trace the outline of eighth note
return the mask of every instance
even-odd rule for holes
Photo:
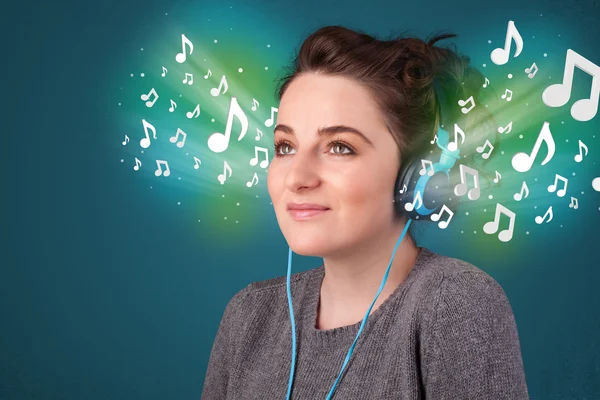
[[[153,87],[150,92],[147,94],[142,94],[141,96],[141,100],[146,101],[146,106],[149,107],[153,107],[156,101],[159,97],[155,89]],[[154,99],[150,101],[149,98],[154,95]]]
[[[177,108],[177,104],[171,99],[170,98],[170,103],[171,105],[169,109],[169,112],[172,112]]]
[[[525,69],[525,73],[528,73],[528,77],[531,79],[533,78],[538,71],[538,68],[535,62],[534,62],[531,67]]]
[[[551,192],[556,192],[557,196],[561,197],[565,196],[567,190],[568,180],[568,179],[561,176],[557,174],[555,174],[555,180],[553,184],[548,187],[548,192],[553,193]],[[564,186],[561,190],[560,188],[557,192],[556,189],[557,189],[558,180],[561,180],[564,184]]]
[[[516,48],[515,53],[513,57],[517,57],[523,49],[523,40],[514,23],[514,21],[509,21],[508,23],[506,35],[504,48],[497,48],[493,50],[490,56],[491,60],[497,65],[503,65],[508,63],[511,46],[511,39],[515,39]]]
[[[444,203],[439,213],[435,213],[431,215],[430,219],[434,222],[435,222],[439,221],[443,212],[446,211],[449,215],[447,220],[445,221],[440,221],[437,226],[441,229],[446,229],[452,218],[454,214]]]
[[[437,142],[438,138],[436,133],[434,136],[434,138],[431,142],[430,140],[430,144],[435,144],[433,143]]]
[[[197,118],[200,114],[200,106],[198,103],[197,105],[193,111],[194,112],[186,112],[186,116],[188,119]]]
[[[253,99],[252,111],[256,111],[258,106],[259,106],[260,103],[256,100],[253,97],[252,101]]]
[[[265,121],[265,125],[266,127],[270,127],[273,125],[274,121],[274,113],[277,112],[278,112],[278,108],[272,107],[271,108],[271,114],[270,118]]]
[[[570,208],[578,209],[578,199],[573,197],[571,197],[571,203],[569,205]]]
[[[223,174],[219,174],[218,177],[218,181],[223,185],[227,179],[226,172],[229,171],[229,176],[230,178],[232,174],[232,170],[231,168],[225,160],[224,162],[224,169]]]
[[[503,133],[507,134],[511,132],[512,128],[512,121],[510,121],[510,123],[505,127],[498,127],[498,131],[499,133]]]
[[[182,140],[175,145],[180,148],[181,148],[184,146],[187,135],[184,131],[179,128],[178,128],[175,136],[170,138],[170,142],[173,143],[177,142],[177,140],[180,134],[183,136],[183,140]]]
[[[552,206],[550,206],[548,210],[546,212],[543,217],[537,216],[535,218],[535,222],[538,224],[542,224],[547,216],[549,216],[549,219],[545,222],[548,223],[553,219],[553,217]]]
[[[256,142],[257,141],[261,139],[263,135],[262,131],[259,131],[261,130],[257,128],[256,131],[257,129],[257,136],[255,138]]]
[[[583,158],[582,150],[585,149],[585,153],[586,157],[588,153],[588,149],[587,147],[580,139],[579,141],[579,154],[575,155],[574,160],[579,163],[580,162],[584,159]]]
[[[495,213],[494,220],[484,224],[483,229],[486,234],[493,234],[497,232],[499,228],[501,213],[509,217],[509,228],[506,229],[499,232],[498,239],[503,242],[507,242],[511,240],[513,236],[516,214],[499,203],[497,203]]]
[[[405,208],[408,212],[412,211],[416,208],[420,208],[423,204],[420,191],[417,191],[413,201],[412,203],[409,202],[405,204]],[[416,203],[419,203],[419,206],[416,206]]]
[[[503,99],[506,99],[507,102],[510,102],[512,99],[513,92],[511,91],[512,90],[506,89],[504,94],[500,97]]]
[[[212,133],[208,138],[208,146],[210,150],[216,153],[220,153],[224,151],[228,148],[233,124],[233,116],[237,117],[241,125],[241,131],[237,141],[240,141],[245,135],[248,128],[248,118],[240,107],[236,97],[232,96],[230,99],[230,105],[224,134],[219,132]]]
[[[251,182],[247,182],[246,185],[248,188],[254,186],[252,185],[256,185],[258,182],[258,177],[256,172],[255,172]]]
[[[488,78],[486,76],[483,86],[483,88],[486,88],[490,82]]]
[[[419,173],[421,176],[425,175],[426,172],[428,176],[433,176],[435,173],[432,162],[428,160],[422,159],[421,162],[423,166],[423,167],[419,172]],[[427,169],[427,163],[431,168],[428,172]]]
[[[454,191],[455,195],[460,197],[467,193],[468,198],[473,201],[478,199],[480,196],[480,192],[478,171],[462,164],[460,164],[459,169],[460,170],[461,182],[455,186]],[[474,187],[467,192],[468,186],[466,180],[466,175],[467,173],[473,176],[474,182]]]
[[[136,171],[138,171],[142,165],[142,163],[136,156],[135,160],[135,164],[137,164],[132,168]]]
[[[501,174],[497,171],[495,171],[496,177],[494,178],[494,182],[497,183],[498,183],[501,178]]]
[[[168,71],[167,68],[166,69],[163,65],[162,70],[163,71],[161,75],[163,77],[165,77]]]
[[[458,135],[460,135],[462,139],[461,144],[464,144],[465,138],[465,134],[458,125],[455,122],[454,127],[454,141],[448,143],[447,147],[449,151],[453,152],[457,150],[458,146]]]
[[[129,138],[126,134],[125,137],[125,138],[123,142],[122,141],[122,145],[124,145],[124,146],[129,142]]]
[[[224,87],[224,90],[222,94],[226,93],[228,89],[228,86],[225,75],[222,75],[221,81],[220,82],[218,88],[211,88],[210,93],[213,97],[215,97],[219,96],[222,87]]]
[[[185,73],[185,78],[182,82],[183,84],[188,83],[188,85],[192,85],[194,80],[193,75],[194,74],[189,73]],[[188,79],[189,76],[189,81]]]
[[[400,194],[403,194],[407,189],[407,188],[406,184],[404,184],[402,189],[400,190],[399,191]]]
[[[185,49],[186,45],[189,46],[190,51],[189,52],[190,56],[193,52],[193,44],[183,33],[182,36],[182,52],[177,54],[176,56],[176,60],[178,63],[182,63],[186,61],[187,55]]]
[[[155,175],[158,176],[164,175],[162,176],[167,177],[170,175],[170,171],[169,166],[167,161],[163,160],[156,160],[157,166],[159,168],[155,171]],[[166,169],[167,170],[163,172],[161,165],[165,165]]]
[[[253,166],[257,165],[258,161],[258,151],[264,152],[265,158],[265,159],[260,162],[260,167],[262,168],[266,168],[268,164],[268,149],[263,147],[255,146],[255,157],[254,157],[250,160],[249,164]]]
[[[201,160],[194,156],[194,158],[193,156],[195,162],[194,169],[199,169],[201,162]]]
[[[459,99],[458,101],[458,105],[462,107],[460,111],[464,114],[466,114],[470,111],[475,107],[475,104],[473,96],[471,96],[466,100]],[[467,103],[471,103],[472,104],[469,108],[465,107],[464,107]]]
[[[483,153],[486,147],[489,146],[490,150],[486,153],[482,154],[482,158],[487,159],[490,157],[492,150],[493,152],[494,146],[489,142],[490,141],[486,139],[486,141],[483,146],[478,146],[475,150],[479,153]]]
[[[523,181],[522,186],[520,193],[515,193],[514,196],[513,196],[516,201],[520,201],[524,198],[527,198],[529,194],[529,190],[527,185],[525,181]],[[524,196],[523,193],[526,192],[526,193]]]
[[[531,154],[520,152],[514,155],[512,159],[512,165],[515,170],[519,172],[524,172],[529,171],[539,151],[542,142],[546,143],[548,148],[548,152],[545,158],[540,165],[544,165],[551,160],[555,152],[555,143],[549,127],[549,122],[544,122],[543,126],[538,136]]]

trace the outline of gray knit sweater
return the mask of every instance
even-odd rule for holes
[[[466,262],[434,253],[423,247],[415,264],[406,278],[382,304],[369,316],[332,398],[348,400],[377,399],[412,400],[422,399],[443,400],[516,400],[529,399],[516,324],[511,306],[502,288],[489,274]],[[285,276],[252,283],[234,295],[226,307],[212,347],[201,400],[223,400],[286,399],[291,363],[292,347],[291,328]],[[315,329],[321,284],[325,272],[322,266],[291,275],[291,288],[296,329],[296,369],[291,400],[325,399],[339,373],[347,353],[362,323],[325,330]]]

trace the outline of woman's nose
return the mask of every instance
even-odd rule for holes
[[[294,191],[304,187],[312,187],[317,185],[320,180],[318,160],[309,154],[295,153],[292,161],[289,165],[289,168],[286,174],[285,183],[289,190]]]

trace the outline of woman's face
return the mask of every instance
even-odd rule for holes
[[[387,128],[375,103],[366,89],[348,78],[310,74],[298,77],[291,83],[281,100],[274,133],[274,142],[278,144],[268,172],[268,190],[280,228],[289,245],[296,254],[324,257],[338,253],[342,254],[367,240],[375,240],[390,229],[394,217],[393,192],[399,166],[399,154],[397,145]],[[306,220],[296,220],[288,210],[289,202],[318,204],[330,209]],[[352,128],[362,133],[364,138],[345,128],[341,128],[332,133],[318,134],[319,130],[337,126]]]

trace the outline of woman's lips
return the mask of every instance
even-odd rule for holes
[[[294,220],[305,220],[313,218],[321,215],[327,213],[331,209],[308,209],[304,210],[294,209],[289,209],[288,212]]]

